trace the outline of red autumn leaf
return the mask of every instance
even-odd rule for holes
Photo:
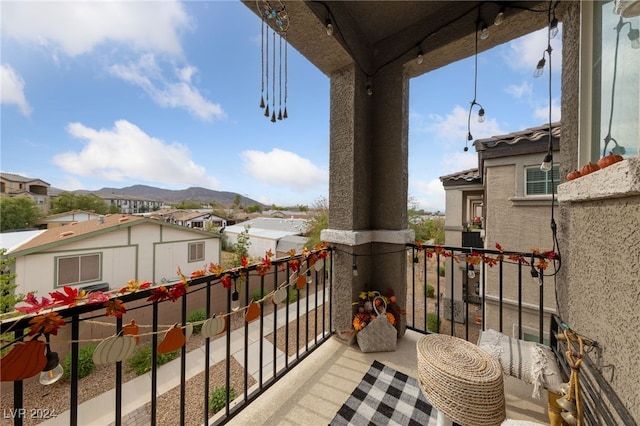
[[[169,292],[165,286],[161,286],[150,290],[151,295],[147,300],[147,301],[154,302],[161,302],[169,298]]]
[[[209,274],[210,273],[214,275],[221,275],[223,271],[223,268],[218,264],[211,262],[208,267]]]
[[[547,259],[551,260],[558,259],[559,257],[558,253],[554,251],[550,250],[551,251],[545,251],[542,253],[546,258]]]
[[[299,270],[300,265],[300,261],[296,259],[289,262],[289,268],[291,271],[296,272]]]
[[[120,318],[125,312],[126,314],[126,309],[124,303],[119,299],[116,299],[108,301],[104,304],[106,311],[105,316],[114,316]]]
[[[63,292],[59,291],[49,293],[50,295],[56,303],[62,305],[66,305],[70,307],[77,305],[78,301],[84,298],[85,294],[86,294],[85,290],[78,292],[78,289],[72,287],[64,286],[63,288]]]
[[[311,253],[307,247],[303,247],[302,254],[304,258],[308,258],[309,257]]]
[[[249,261],[247,257],[243,255],[241,258],[241,263],[243,268],[248,268],[249,264]]]
[[[229,274],[225,274],[220,280],[222,284],[225,289],[230,289],[231,287],[232,282],[231,278]]]
[[[257,272],[259,276],[265,276],[268,272],[270,270],[270,266],[263,262],[263,263],[258,264],[256,267],[256,272]]]
[[[544,259],[538,259],[536,268],[537,267],[540,270],[546,270],[548,266],[548,262]]]
[[[15,310],[26,313],[27,314],[40,312],[41,310],[52,306],[53,302],[49,299],[43,296],[40,302],[37,298],[33,293],[28,293],[24,300],[20,303],[26,303],[26,306],[16,306]]]
[[[151,287],[152,283],[149,281],[145,281],[139,284],[141,285],[139,286],[140,290],[143,290]]]
[[[29,322],[30,326],[30,336],[41,332],[49,334],[57,335],[58,328],[65,325],[65,321],[63,319],[58,313],[54,312],[49,312],[49,313],[32,318]]]
[[[184,295],[188,289],[187,285],[181,282],[173,286],[169,291],[169,299],[174,302]]]
[[[190,276],[191,276],[192,280],[194,278],[202,277],[206,275],[206,271],[203,269],[199,270],[197,270],[192,272]]]
[[[88,298],[87,303],[88,304],[98,304],[103,303],[109,300],[109,296],[101,291],[93,291],[95,292],[90,292],[87,297]]]
[[[521,263],[525,265],[529,265],[529,263],[523,256],[516,254],[510,254],[511,255],[508,255],[509,260],[510,260],[517,263]]]
[[[141,283],[137,280],[131,280],[127,281],[127,285],[119,290],[119,293],[123,294],[128,292],[133,293],[139,290],[142,290],[147,288],[151,286],[151,282],[147,281],[145,281]]]
[[[500,251],[501,252],[503,252],[503,250],[502,246],[498,243],[495,244],[496,249]]]
[[[498,261],[502,260],[502,256],[504,255],[498,255],[498,257],[496,259],[486,255],[482,257],[483,262],[489,266],[490,267],[492,267],[498,263]]]

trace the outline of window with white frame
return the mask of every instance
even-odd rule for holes
[[[205,256],[204,253],[204,242],[198,242],[194,243],[189,243],[188,248],[188,262],[204,261]]]
[[[559,166],[555,165],[552,171],[547,172],[541,171],[539,166],[525,167],[525,196],[550,195],[557,193],[557,187],[560,181],[559,170]],[[553,181],[553,187],[552,184],[552,179]]]
[[[57,270],[57,286],[74,285],[89,282],[101,280],[101,253],[90,254],[71,256],[60,257],[56,258]]]
[[[590,161],[594,162],[606,154],[613,153],[629,157],[639,155],[640,141],[640,16],[628,16],[623,9],[625,2],[603,1],[583,2],[583,26],[593,31],[582,31],[582,65],[581,132],[580,165]]]

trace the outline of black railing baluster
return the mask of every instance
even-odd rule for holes
[[[440,253],[436,254],[437,270],[437,287],[436,291],[437,309],[437,333],[440,333],[440,326],[441,322],[440,318],[441,314],[441,304],[444,300],[441,297],[441,290],[440,261]]]
[[[521,339],[523,338],[522,317],[522,262],[518,262],[518,338]]]
[[[296,331],[295,335],[296,339],[296,359],[299,359],[300,337],[300,289],[299,291],[297,284],[296,286]],[[300,269],[299,272],[300,274]]]
[[[185,425],[186,395],[186,342],[181,348],[180,371],[180,424]],[[182,332],[186,335],[187,311],[187,296],[185,293],[181,298],[181,314]]]
[[[465,306],[465,340],[469,341],[469,281],[469,263],[465,262],[465,274],[463,282],[464,287],[463,294],[463,302]]]
[[[451,307],[450,311],[451,315],[451,321],[450,319],[451,326],[450,335],[453,336],[455,335],[455,300],[454,296],[455,276],[455,266],[454,257],[452,256],[450,261],[451,265],[450,271],[451,275],[451,290],[450,301]]]
[[[485,263],[482,263],[481,286],[482,301],[481,314],[481,328],[483,332],[485,330],[486,320],[486,308],[485,310],[486,304],[486,275],[487,271]]]
[[[416,299],[415,294],[416,296],[415,289],[415,277],[416,273],[415,268],[415,248],[412,248],[412,274],[411,278],[412,294],[411,309],[412,315],[412,319],[411,323],[414,328],[416,324],[415,319],[415,312],[416,308],[415,301]]]
[[[230,351],[231,339],[232,317],[230,314],[227,318],[228,322],[226,333],[225,363],[225,414],[228,418],[230,407],[230,369],[231,355]],[[227,312],[230,313],[232,312],[232,308],[231,291],[227,291]],[[238,278],[234,277],[233,282],[233,288],[236,289],[237,279]]]
[[[539,343],[544,343],[544,270],[540,269],[539,272]]]
[[[157,422],[157,381],[158,377],[157,366],[157,356],[158,334],[158,302],[153,302],[152,321],[152,332],[153,330],[152,338],[151,381],[151,425],[155,426]]]
[[[314,345],[317,345],[318,331],[318,310],[320,309],[320,305],[318,303],[318,271],[314,269],[314,283],[315,287],[314,298],[314,307],[315,305],[314,314]],[[322,304],[323,310],[324,308],[324,304]]]
[[[332,306],[333,298],[332,300],[333,288],[332,284],[333,280],[333,270],[334,272],[333,263],[333,255],[328,259],[330,259],[330,270],[331,275],[329,283],[329,311],[330,309],[329,316],[329,324],[328,333],[331,334],[332,332]],[[326,271],[323,275],[323,290],[325,289],[324,285],[326,277]],[[323,326],[324,324],[324,308],[323,310]],[[323,336],[324,338],[324,333]]]
[[[260,278],[260,295],[261,299],[260,306],[261,311],[260,312],[259,335],[259,373],[259,389],[262,390],[263,386],[263,362],[264,340],[264,300],[262,300],[264,297],[264,274]]]
[[[277,339],[277,325],[278,309],[278,305],[274,303],[273,310],[273,342],[272,346],[273,356],[272,368],[273,370],[272,374],[272,378],[275,378],[277,374],[277,344],[276,346]],[[278,289],[278,274],[279,264],[274,264],[274,291]],[[288,296],[288,289],[287,291],[287,298]]]
[[[305,351],[309,351],[309,335],[308,337],[309,329],[309,323],[311,314],[309,309],[310,307],[309,303],[310,297],[309,291],[311,282],[311,274],[309,262],[307,260],[307,266],[308,270],[306,274],[307,278],[307,283],[305,287],[306,291],[306,314],[305,319],[306,317],[305,324]]]
[[[203,424],[206,425],[208,424],[209,414],[209,394],[210,388],[209,384],[210,366],[210,339],[208,336],[205,340],[205,355],[204,360],[205,364],[204,369],[204,399],[203,403],[204,413],[204,419]],[[207,281],[206,286],[206,319],[211,318],[211,281]]]
[[[72,315],[72,321],[71,336],[72,340],[71,349],[71,359],[72,359],[70,371],[71,380],[70,393],[71,391],[70,400],[70,425],[75,426],[78,424],[78,409],[79,371],[78,367],[79,361],[79,315]]]
[[[503,277],[503,262],[504,261],[500,260],[499,265],[499,331],[503,333]]]
[[[249,331],[249,322],[245,320],[244,323],[244,352],[243,363],[244,395],[244,400],[247,401],[248,397],[248,373],[249,367],[248,363]],[[245,284],[244,299],[246,303],[242,306],[247,306],[249,303],[249,277],[247,272],[246,286]]]
[[[428,303],[427,299],[428,291],[428,281],[427,277],[428,273],[428,265],[427,260],[426,249],[423,253],[423,296],[424,318],[424,330],[428,332],[428,320],[427,322],[428,314]]]
[[[24,408],[23,399],[24,387],[23,381],[22,380],[18,381],[14,381],[13,390],[13,403],[14,413],[21,413]],[[15,426],[23,426],[23,416],[14,414],[13,418]],[[24,336],[24,329],[20,328],[14,331],[14,338],[17,340]]]
[[[121,426],[122,420],[122,362],[117,362],[115,366],[116,367],[115,400],[115,426]],[[117,317],[116,322],[116,333],[120,333],[122,329],[122,317]]]
[[[288,357],[289,349],[289,316],[290,318],[289,311],[290,305],[289,296],[291,288],[290,286],[291,282],[291,273],[289,261],[286,262],[287,292],[287,296],[285,314],[285,369],[289,368],[289,355]]]

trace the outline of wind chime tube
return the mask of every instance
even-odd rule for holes
[[[264,20],[262,20],[261,29],[261,94],[260,105],[259,103],[260,108],[265,108],[264,95],[264,40],[265,24]]]
[[[269,27],[267,27],[266,36],[263,41],[266,47],[265,54],[265,59],[266,65],[265,69],[266,81],[267,82],[266,87],[266,106],[264,114],[265,117],[269,117],[269,60]]]
[[[275,109],[275,66],[276,61],[275,36],[275,31],[273,31],[273,42],[272,46],[273,54],[273,61],[272,67],[273,65],[272,80],[272,111],[271,122],[276,122]]]
[[[288,87],[288,41],[285,32],[285,87],[284,108],[283,119],[287,119],[288,117],[287,109]]]
[[[282,121],[282,37],[280,37],[279,40],[279,110],[277,119]]]

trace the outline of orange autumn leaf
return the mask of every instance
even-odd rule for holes
[[[208,270],[211,274],[216,275],[221,275],[223,271],[223,268],[218,264],[211,262],[208,267]]]
[[[296,251],[295,249],[291,249],[286,253],[290,256],[288,257],[294,257],[296,255]]]
[[[32,318],[29,322],[30,326],[30,335],[32,335],[43,332],[48,334],[57,335],[58,328],[65,325],[65,321],[58,313],[54,312],[49,312],[49,313]]]
[[[142,290],[150,287],[151,286],[151,282],[147,281],[141,282],[137,280],[132,279],[127,282],[127,285],[119,290],[119,293],[123,294],[128,292],[133,293],[139,290]]]
[[[106,311],[105,316],[114,316],[120,318],[125,312],[126,314],[126,309],[124,303],[119,299],[116,299],[108,301],[104,304]]]
[[[202,277],[206,275],[206,271],[204,269],[200,269],[200,270],[193,271],[190,276],[192,279],[195,278]]]

